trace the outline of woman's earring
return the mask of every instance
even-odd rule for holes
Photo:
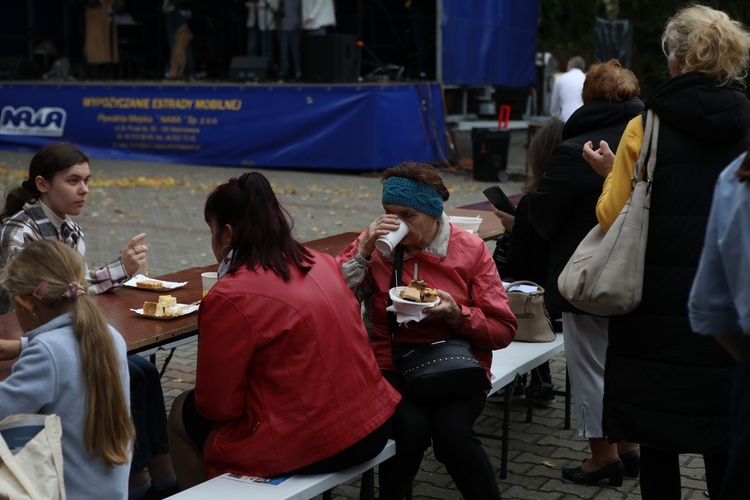
[[[226,259],[228,254],[231,250],[231,246],[229,245],[224,245],[221,250],[221,254],[224,259]]]

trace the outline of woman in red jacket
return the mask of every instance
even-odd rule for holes
[[[510,308],[497,269],[485,243],[479,237],[451,224],[442,207],[449,197],[448,189],[431,165],[406,162],[383,171],[383,213],[336,257],[348,285],[363,304],[365,321],[370,330],[370,344],[385,378],[403,395],[393,419],[393,437],[396,442],[396,455],[379,466],[379,499],[384,500],[402,500],[418,471],[426,449],[432,444],[435,456],[445,467],[463,498],[470,500],[500,500],[500,495],[492,465],[474,431],[474,423],[483,410],[491,376],[492,350],[506,348],[515,336],[517,321]],[[464,395],[446,395],[439,401],[427,401],[408,391],[404,376],[395,364],[390,339],[392,333],[397,342],[415,344],[459,338],[469,342],[474,357],[485,370],[486,380],[464,384]],[[420,321],[398,325],[398,317],[389,317],[387,310],[391,281],[397,281],[394,274],[398,274],[402,286],[417,278],[435,289],[441,300],[439,304],[422,312],[428,315]],[[399,228],[400,220],[408,227],[408,232],[394,251],[383,253],[374,246],[378,238]],[[400,253],[402,272],[394,272]]]
[[[292,238],[290,225],[267,179],[259,173],[248,173],[221,185],[208,196],[204,212],[212,233],[211,246],[220,265],[218,282],[203,299],[200,309],[196,388],[177,397],[170,413],[170,439],[177,478],[183,489],[225,472],[265,477],[283,474],[314,474],[341,470],[374,458],[383,448],[390,433],[390,419],[401,396],[382,377],[370,347],[357,302],[347,287],[333,258],[304,247]]]

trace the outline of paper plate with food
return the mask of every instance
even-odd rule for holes
[[[393,304],[386,309],[396,313],[398,323],[402,324],[411,321],[417,322],[424,318],[427,314],[422,311],[426,308],[432,308],[440,303],[440,298],[437,294],[436,290],[427,286],[425,282],[421,280],[414,280],[407,286],[398,286],[390,289],[389,294]]]
[[[145,301],[142,309],[130,309],[135,313],[146,317],[163,320],[172,319],[190,314],[198,310],[198,304],[181,304],[177,303],[176,298],[170,295],[159,296],[158,302]]]
[[[123,286],[158,292],[164,292],[176,289],[185,286],[188,282],[175,282],[153,279],[141,274],[139,274],[134,276],[123,284]]]

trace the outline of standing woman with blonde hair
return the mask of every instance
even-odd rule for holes
[[[134,430],[129,411],[129,382],[125,342],[119,333],[108,325],[87,291],[83,258],[58,240],[42,240],[29,243],[6,267],[0,279],[0,285],[7,291],[16,310],[19,324],[26,334],[27,344],[13,366],[11,375],[0,383],[0,420],[14,414],[58,414],[61,422],[65,489],[69,499],[115,498],[122,499],[127,497],[131,455]],[[17,355],[17,351],[5,359],[11,359]]]
[[[750,54],[750,35],[740,23],[713,8],[697,5],[682,9],[668,21],[661,41],[672,78],[657,87],[646,104],[661,120],[656,166],[652,186],[642,303],[630,314],[609,318],[609,343],[605,368],[604,432],[612,440],[638,441],[641,445],[641,492],[644,500],[668,500],[681,498],[679,453],[703,454],[709,495],[718,499],[728,457],[730,391],[734,361],[714,340],[693,332],[688,321],[688,297],[702,250],[714,186],[722,169],[746,149],[750,114],[750,103],[742,86]],[[604,230],[610,227],[630,195],[633,166],[639,155],[644,133],[645,115],[634,118],[625,130],[597,207],[597,217]]]

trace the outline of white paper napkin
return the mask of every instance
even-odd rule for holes
[[[397,312],[394,306],[390,305],[386,310],[386,311],[395,313],[398,324],[403,324],[407,323],[411,321],[418,322],[425,318],[429,314],[421,311],[417,314],[408,314],[400,312]]]

